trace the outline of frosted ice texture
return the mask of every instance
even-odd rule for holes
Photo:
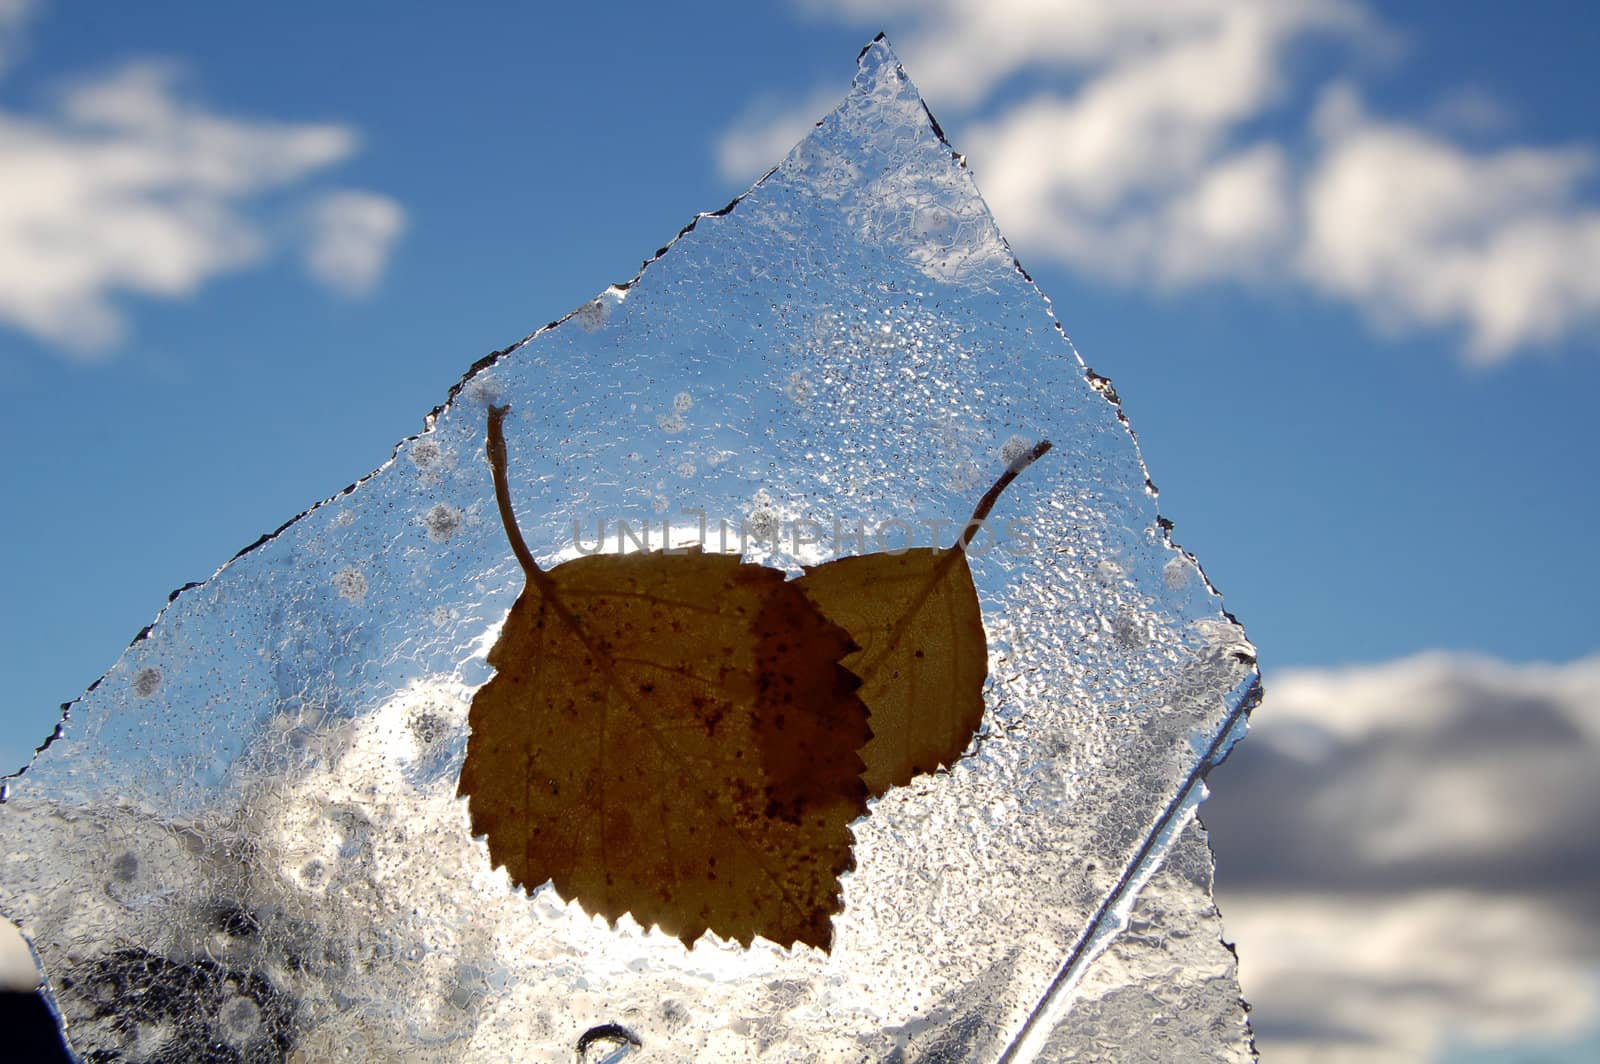
[[[1237,958],[1223,942],[1221,920],[1212,898],[1212,860],[1205,829],[1192,819],[1163,857],[1162,865],[1140,892],[1126,927],[1088,968],[1073,992],[1070,1011],[1052,1032],[1038,1060],[1052,1064],[1123,1064],[1130,1061],[1173,1062],[1248,1062],[1254,1059],[1253,1044],[1237,981]]]
[[[77,1051],[103,1060],[567,1060],[603,1057],[637,1039],[645,1060],[1031,1059],[1074,1030],[1074,995],[1199,801],[1200,775],[1239,733],[1257,684],[1252,651],[1191,560],[1168,544],[1141,461],[1112,396],[1086,372],[886,44],[865,49],[852,93],[776,169],[726,210],[700,216],[637,277],[474,368],[386,465],[181,593],[82,699],[0,808],[0,908],[30,935]],[[692,949],[626,918],[614,929],[544,889],[527,896],[491,866],[455,792],[471,695],[489,676],[483,656],[523,582],[496,518],[483,449],[487,403],[508,403],[513,484],[525,537],[548,564],[593,543],[595,521],[672,529],[674,543],[754,535],[746,555],[798,572],[798,561],[880,547],[850,540],[860,526],[926,545],[930,520],[959,521],[1017,443],[1049,436],[1057,448],[1004,497],[994,521],[1011,535],[971,559],[992,649],[985,729],[967,758],[884,797],[861,822],[832,952],[703,940]],[[794,540],[801,517],[825,529],[820,546]]]

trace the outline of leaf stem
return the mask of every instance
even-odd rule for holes
[[[505,416],[509,411],[509,405],[495,406],[491,404],[489,410],[486,451],[492,471],[497,504],[511,549],[526,573],[532,578],[544,575],[525,542],[516,521],[511,502],[507,473],[507,450],[502,426]]]
[[[1028,452],[1018,456],[993,484],[980,500],[955,547],[963,551],[967,549],[976,533],[982,526],[1002,492],[1021,472],[1051,449],[1053,444],[1048,440],[1041,440]]]

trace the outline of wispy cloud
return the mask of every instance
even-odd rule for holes
[[[1600,210],[1582,202],[1581,186],[1595,172],[1596,154],[1589,148],[1543,149],[1520,147],[1476,155],[1423,130],[1369,117],[1351,87],[1329,89],[1317,118],[1321,149],[1302,186],[1305,232],[1298,263],[1302,275],[1319,290],[1357,302],[1382,323],[1393,326],[1463,323],[1469,331],[1468,356],[1491,363],[1530,343],[1557,338],[1600,319]]]
[[[1513,1043],[1574,1035],[1600,1024],[1600,992],[1594,977],[1600,958],[1600,772],[1600,656],[1562,665],[1519,665],[1460,655],[1430,654],[1376,666],[1289,671],[1272,676],[1250,737],[1218,773],[1214,795],[1202,811],[1219,852],[1219,888],[1227,932],[1239,942],[1241,975],[1265,1053],[1275,1060],[1428,1060],[1449,1043]]]
[[[759,97],[751,103],[717,142],[715,149],[718,170],[726,176],[742,179],[753,179],[782,160],[793,147],[810,132],[814,125],[837,105],[839,94],[835,88],[817,90],[804,102],[797,104],[790,99],[775,97]]]
[[[308,178],[350,157],[358,146],[354,131],[337,124],[295,124],[220,116],[186,93],[177,67],[161,62],[136,62],[67,87],[48,114],[25,114],[0,110],[0,320],[80,356],[103,352],[119,342],[128,325],[116,297],[123,292],[168,298],[189,296],[211,277],[261,261],[271,249],[273,228],[258,220],[266,193],[288,193],[291,204]],[[312,275],[343,293],[366,291],[376,282],[404,216],[398,203],[366,192],[340,194],[311,208]],[[8,10],[20,21],[26,5],[0,0],[0,43]]]
[[[1364,5],[1344,0],[1199,0],[1108,4],[1093,0],[943,0],[926,3],[805,0],[811,14],[871,26],[887,23],[913,77],[974,160],[975,173],[1002,226],[1027,260],[1050,260],[1127,285],[1171,289],[1221,281],[1262,286],[1298,285],[1358,308],[1380,329],[1460,328],[1466,358],[1491,363],[1600,323],[1600,207],[1583,199],[1591,149],[1508,144],[1499,151],[1468,151],[1446,132],[1472,118],[1480,135],[1494,123],[1509,134],[1513,120],[1495,100],[1467,85],[1442,98],[1433,128],[1367,115],[1348,86],[1302,84],[1300,57],[1308,48],[1339,48],[1356,64],[1397,56],[1397,35]],[[751,110],[715,146],[727,175],[750,178],[817,115],[815,100],[800,108]]]
[[[327,194],[313,203],[308,213],[311,236],[306,252],[306,265],[311,275],[336,290],[353,297],[368,294],[380,279],[388,260],[393,243],[404,232],[405,214],[397,203],[386,197],[367,192],[345,190]]]

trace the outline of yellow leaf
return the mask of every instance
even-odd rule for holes
[[[467,798],[473,833],[486,836],[491,859],[527,890],[549,881],[561,896],[613,921],[625,913],[692,944],[706,929],[748,945],[753,937],[829,948],[832,915],[841,909],[838,875],[852,866],[850,822],[866,810],[858,751],[870,736],[856,678],[839,663],[855,646],[782,572],[722,555],[649,553],[582,557],[543,571],[534,561],[511,514],[502,423],[506,408],[490,409],[489,452],[503,524],[528,580],[487,659],[497,672],[472,700],[469,744],[457,792]]]
[[[960,540],[953,547],[853,556],[808,568],[796,582],[828,618],[845,629],[860,648],[843,661],[862,681],[860,696],[869,709],[873,737],[861,751],[867,787],[873,797],[954,762],[963,753],[980,726],[984,710],[983,688],[987,675],[987,641],[966,548],[1006,486],[1027,466],[1051,448],[1046,440],[1015,461],[981,499]]]
[[[811,568],[796,581],[828,618],[848,631],[860,648],[843,661],[862,681],[860,696],[869,708],[873,737],[861,751],[866,785],[873,796],[954,761],[963,752],[980,725],[984,709],[982,689],[987,675],[987,646],[978,600],[964,551],[957,549],[936,550],[921,548],[898,554],[878,553],[843,558]]]

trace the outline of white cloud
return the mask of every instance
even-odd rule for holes
[[[185,98],[174,66],[144,61],[67,88],[49,114],[27,115],[0,110],[0,320],[78,354],[100,353],[118,342],[127,327],[114,297],[124,292],[169,298],[188,296],[212,276],[259,261],[271,247],[266,232],[254,217],[262,194],[293,188],[310,176],[352,155],[357,138],[347,127],[329,124],[288,124],[220,116]],[[379,198],[365,195],[370,255],[380,258],[387,241],[372,240]],[[339,275],[334,287],[348,289],[361,269],[376,277],[372,261]],[[388,228],[398,230],[398,206],[389,204]]]
[[[1540,1040],[1573,1038],[1593,1026],[1598,1018],[1593,959],[1575,955],[1575,943],[1594,943],[1594,933],[1581,916],[1537,900],[1496,893],[1442,890],[1349,895],[1302,893],[1232,895],[1221,900],[1225,929],[1237,943],[1242,981],[1263,1059],[1290,1064],[1380,1064],[1434,1060],[1449,1046],[1517,1046]]]
[[[837,105],[839,94],[830,88],[813,93],[805,102],[797,105],[770,98],[761,99],[749,106],[719,138],[715,146],[716,160],[720,173],[740,179],[752,180],[780,162],[798,142],[811,132],[814,125]]]
[[[1486,700],[1510,706],[1536,696],[1587,737],[1588,742],[1600,748],[1600,655],[1565,663],[1509,663],[1490,657],[1431,651],[1386,663],[1322,669],[1287,669],[1272,675],[1270,712],[1263,714],[1252,734],[1280,747],[1292,743],[1291,735],[1301,726],[1315,726],[1348,743],[1379,731],[1430,733],[1451,728],[1462,714]]]
[[[1304,274],[1317,289],[1347,298],[1389,325],[1465,323],[1470,333],[1469,355],[1480,362],[1502,359],[1520,345],[1556,338],[1600,319],[1600,210],[1582,205],[1579,187],[1595,170],[1595,153],[1586,149],[1514,149],[1475,155],[1421,130],[1368,118],[1349,87],[1332,89],[1318,114],[1324,145],[1304,187],[1306,234],[1300,262]]]
[[[891,0],[803,0],[811,13],[876,28],[886,22],[909,71],[965,150],[998,221],[1025,259],[1050,260],[1128,285],[1173,288],[1222,281],[1273,287],[1296,284],[1357,308],[1383,330],[1435,327],[1464,330],[1466,358],[1490,363],[1600,323],[1600,206],[1584,202],[1581,185],[1592,169],[1590,150],[1513,146],[1497,152],[1468,152],[1436,130],[1363,116],[1350,90],[1328,90],[1323,107],[1296,75],[1304,48],[1338,43],[1361,59],[1396,56],[1396,37],[1366,5],[1342,0]],[[716,145],[723,173],[747,179],[780,158],[814,116],[815,100],[802,109],[749,111]],[[1510,127],[1509,113],[1469,85],[1451,90],[1435,110],[1436,126]]]
[[[1600,901],[1600,676],[1600,655],[1567,664],[1513,664],[1480,657],[1435,653],[1374,666],[1288,671],[1271,676],[1249,738],[1214,778],[1214,796],[1201,811],[1219,854],[1219,895],[1228,934],[1238,942],[1243,983],[1264,1053],[1276,1060],[1409,1060],[1430,1058],[1450,1041],[1486,1044],[1569,1037],[1600,1025]]]
[[[323,196],[310,208],[309,217],[312,234],[306,257],[308,270],[315,278],[350,297],[368,294],[378,282],[387,263],[392,245],[404,229],[405,213],[394,200],[368,192],[340,191]]]
[[[1293,670],[1272,679],[1268,702],[1252,734],[1253,758],[1275,758],[1301,793],[1289,798],[1316,822],[1314,852],[1298,853],[1286,831],[1275,861],[1295,860],[1321,876],[1409,874],[1424,879],[1448,864],[1455,876],[1468,866],[1496,874],[1507,867],[1593,861],[1582,873],[1600,877],[1600,824],[1590,824],[1600,799],[1600,656],[1562,665],[1519,665],[1459,655],[1429,654],[1382,665],[1326,670]]]
[[[1164,282],[1183,284],[1215,276],[1264,274],[1281,252],[1290,223],[1289,164],[1277,145],[1260,144],[1214,164],[1197,181],[1193,189],[1174,196],[1167,206],[1158,239],[1164,244],[1150,252]]]
[[[1294,33],[1315,26],[1340,32],[1375,33],[1375,25],[1359,4],[1334,0],[1043,0],[805,0],[800,6],[814,13],[844,18],[858,25],[891,28],[895,46],[935,109],[974,107],[1010,78],[1027,71],[1122,71],[1152,59],[1181,59],[1220,41],[1250,47],[1250,38]]]
[[[1163,128],[1175,124],[1158,115],[1151,116],[1144,135],[1134,133],[1115,107],[1088,100],[1084,106],[1052,100],[1037,100],[993,124],[974,128],[968,135],[977,176],[1004,232],[1012,233],[1022,254],[1060,260],[1082,271],[1132,284],[1181,285],[1212,277],[1255,277],[1289,245],[1292,216],[1288,163],[1278,146],[1262,143],[1225,157],[1216,157],[1211,137],[1191,128],[1188,136],[1168,135]]]

